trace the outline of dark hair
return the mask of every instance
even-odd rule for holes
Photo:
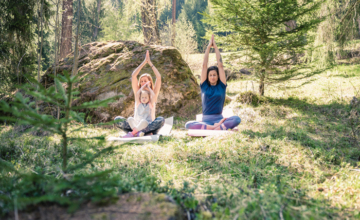
[[[217,74],[218,78],[217,83],[216,81],[216,86],[218,84],[219,80],[219,72],[218,67],[214,66],[210,66],[207,70],[207,76],[206,80],[209,85],[210,85],[210,83],[208,79],[209,77],[209,72],[213,70],[215,70]]]

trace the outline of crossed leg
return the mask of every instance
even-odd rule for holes
[[[212,125],[209,123],[204,122],[190,121],[185,124],[185,128],[188,129],[194,129],[213,130],[223,130],[232,129],[238,125],[239,125],[241,121],[240,117],[236,116],[232,116],[228,118],[224,118],[220,121]]]

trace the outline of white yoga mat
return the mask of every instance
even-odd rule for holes
[[[190,129],[188,130],[188,134],[189,136],[202,137],[209,136],[220,135],[229,134],[233,133],[233,131],[223,130],[206,130],[194,129]]]
[[[125,143],[127,142],[138,143],[153,142],[157,142],[159,139],[160,135],[167,136],[169,136],[172,129],[173,123],[173,117],[171,117],[165,119],[165,122],[164,126],[160,128],[156,134],[148,136],[139,137],[127,138],[115,137],[111,137],[107,138],[107,141],[113,141]]]
[[[157,134],[157,135],[146,136],[140,137],[127,138],[115,137],[110,137],[106,140],[109,141],[114,141],[126,143],[127,142],[139,143],[152,142],[157,142],[159,139],[160,135]]]
[[[156,134],[158,134],[164,136],[169,136],[173,126],[173,117],[170,117],[165,119],[165,123],[164,126],[159,129]]]

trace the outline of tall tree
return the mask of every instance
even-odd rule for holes
[[[174,46],[175,46],[176,30],[175,24],[176,22],[176,0],[173,0],[172,5],[172,28],[171,45]]]
[[[54,32],[55,32],[54,51],[55,55],[54,62],[53,71],[55,79],[56,77],[58,61],[58,44],[59,39],[58,37],[59,21],[58,17],[59,13],[59,8],[60,0],[56,0],[56,14]],[[57,107],[57,119],[61,118],[60,117],[60,109],[58,105]],[[56,93],[58,92],[57,89],[56,85],[55,88]]]
[[[77,74],[78,70],[78,44],[79,34],[80,20],[81,4],[81,0],[76,0],[78,1],[78,5],[77,10],[78,10],[77,17],[77,21],[76,32],[75,41],[74,58],[72,72],[71,77],[73,77]],[[63,135],[63,146],[62,151],[63,161],[63,165],[62,163],[63,170],[65,170],[67,165],[67,144],[68,139],[66,134],[68,129],[68,124],[66,123],[65,122],[62,137]],[[73,95],[71,91],[73,86],[71,83],[71,88],[69,89],[69,93],[67,94],[67,98],[65,110],[65,120],[67,121],[71,117],[70,112],[71,112],[72,100]]]
[[[72,42],[72,29],[73,9],[73,0],[64,0],[62,10],[63,10],[62,17],[62,25],[61,38],[60,55],[60,59],[64,58],[67,55],[71,52]]]
[[[152,44],[159,45],[161,44],[158,27],[157,22],[156,4],[156,0],[142,0],[141,3],[141,10],[142,26],[144,37],[144,43],[148,45]]]
[[[81,4],[81,0],[78,0],[78,6],[77,21],[76,32],[75,41],[74,58],[72,72],[72,76],[75,76],[77,74],[78,66],[78,56],[79,50],[78,52],[79,44],[79,32],[80,22]]]
[[[215,31],[223,35],[227,34],[217,39],[222,45],[224,49],[239,51],[231,55],[231,60],[237,59],[239,64],[253,69],[259,82],[259,91],[260,95],[264,95],[265,87],[265,83],[273,83],[297,78],[308,72],[303,70],[307,67],[305,63],[293,63],[297,56],[306,52],[306,46],[313,40],[309,37],[306,37],[308,32],[313,29],[324,20],[322,18],[306,16],[317,11],[324,1],[305,0],[301,2],[294,0],[210,0],[213,6],[214,12],[213,17],[207,16],[206,23],[214,26]],[[295,20],[298,21],[297,25],[291,25]]]
[[[347,7],[341,7],[337,12],[341,18],[338,24],[338,39],[341,46],[344,46],[345,42],[352,40],[356,37],[359,37],[359,31],[356,23],[360,21],[355,20],[359,19],[358,15],[360,11],[360,0],[349,0],[347,5],[349,6]],[[358,23],[359,27],[360,29],[360,23]]]
[[[199,51],[203,51],[205,48],[203,47],[208,45],[208,41],[204,39],[204,37],[206,33],[206,29],[211,29],[211,26],[207,25],[203,22],[202,23],[203,15],[200,13],[207,12],[208,10],[208,0],[187,0],[183,6],[181,13],[186,15],[186,19],[190,21],[192,24],[196,32],[196,36],[197,40],[198,48]]]
[[[24,82],[24,77],[22,73],[34,73],[36,70],[36,54],[33,50],[32,44],[35,39],[34,26],[36,27],[36,6],[38,0],[25,0],[21,1],[7,0],[1,0],[0,3],[0,50],[0,98],[5,95],[5,93],[14,89],[16,84],[20,84]]]
[[[40,31],[41,38],[41,42],[39,39],[40,36],[38,34],[38,63],[37,80],[39,84],[40,82],[40,73],[41,67],[40,67],[42,55],[43,37],[43,0],[40,0],[40,10],[38,12],[40,19],[38,19],[38,31]],[[36,101],[36,107],[38,110],[38,101]]]
[[[94,27],[93,38],[92,38],[94,42],[97,38],[98,31],[99,27],[99,20],[101,9],[101,0],[97,0],[97,7],[96,22]]]

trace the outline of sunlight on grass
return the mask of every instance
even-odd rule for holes
[[[249,91],[257,91],[257,83],[250,79],[228,82],[227,93],[234,99],[227,107],[233,109],[235,114],[242,118],[242,122],[235,133],[225,136],[201,138],[190,138],[183,129],[185,121],[177,117],[171,137],[162,137],[158,143],[120,145],[113,153],[101,156],[80,172],[90,173],[96,170],[114,170],[113,175],[119,175],[123,180],[142,181],[154,176],[162,187],[169,184],[180,190],[185,181],[195,188],[195,197],[202,202],[211,202],[212,211],[217,219],[250,218],[261,218],[265,216],[279,217],[279,211],[284,213],[285,218],[314,219],[325,219],[331,216],[335,219],[354,218],[359,215],[360,201],[360,190],[359,161],[360,149],[349,142],[349,128],[347,122],[349,102],[360,87],[360,66],[339,66],[330,71],[314,77],[312,82],[301,87],[297,88],[302,82],[295,81],[280,85],[266,87],[264,101],[257,106],[240,103],[236,98],[239,93]],[[35,172],[40,167],[46,170],[60,165],[60,150],[59,146],[60,136],[37,136],[21,133],[18,127],[2,125],[0,133],[1,137],[1,156],[15,165]],[[111,145],[111,143],[97,140],[89,140],[85,142],[74,141],[69,145],[70,165],[80,163],[80,159]],[[90,125],[84,130],[71,133],[72,137],[118,136],[124,134],[116,129],[103,128]],[[193,67],[194,75],[199,72],[200,67]],[[199,219],[205,218],[205,213],[199,211]],[[202,55],[194,56],[197,62],[202,59]],[[140,185],[145,189],[151,189],[150,185]],[[215,57],[211,54],[212,63]],[[137,187],[134,191],[142,190]]]

